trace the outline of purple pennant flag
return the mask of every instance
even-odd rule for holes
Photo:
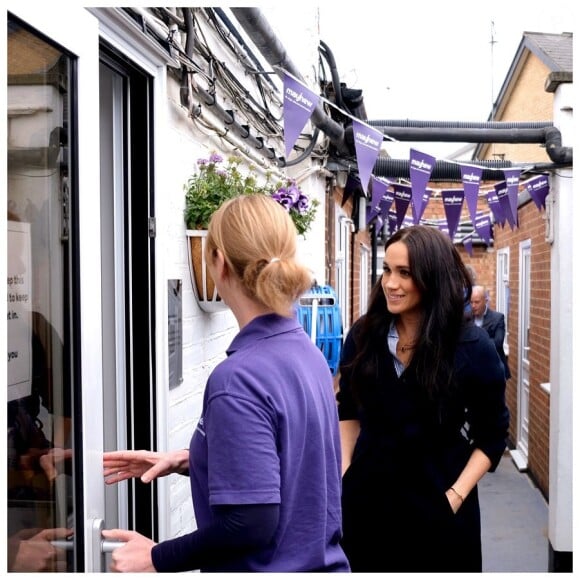
[[[477,199],[478,201],[479,190],[483,169],[484,168],[470,165],[460,165],[461,171],[462,181],[464,188],[464,194],[472,222],[475,223],[477,211]]]
[[[412,192],[411,187],[403,184],[393,184],[395,206],[397,218],[397,229],[401,226],[411,200]]]
[[[447,223],[449,236],[451,240],[453,240],[458,226],[462,210],[464,198],[464,190],[452,189],[454,190],[442,190],[441,192]]]
[[[518,226],[518,198],[519,178],[521,173],[521,169],[503,169],[506,180],[506,183],[508,191],[508,197],[512,214],[514,225]]]
[[[505,181],[494,184],[494,188],[496,192],[499,201],[499,205],[503,214],[510,225],[511,229],[513,230],[515,226],[515,223],[508,195],[508,188]]]
[[[423,195],[420,215],[422,216],[423,215],[426,208],[430,199],[432,192],[432,190],[427,188]]]
[[[371,176],[371,190],[372,192],[371,209],[367,218],[367,225],[377,216],[381,217],[381,209],[380,205],[385,192],[387,191],[388,184],[378,179],[374,176]],[[382,217],[380,221],[382,222]],[[377,218],[377,222],[379,221]]]
[[[539,175],[525,182],[525,186],[535,204],[540,211],[544,208],[545,210],[545,201],[550,189],[548,175]]]
[[[380,210],[379,205],[388,186],[388,184],[379,179],[374,176],[371,176],[371,182],[372,200],[371,205],[372,211],[376,211],[378,213]]]
[[[481,213],[477,215],[475,223],[475,228],[479,235],[486,243],[489,246],[491,242],[491,226],[489,214],[485,214],[481,214]]]
[[[471,257],[473,256],[472,237],[471,233],[463,239],[462,242],[466,250]]]
[[[436,161],[434,157],[411,148],[410,151],[410,176],[413,202],[412,206],[414,223],[418,224],[421,218],[426,205],[423,200],[424,194]]]
[[[397,230],[399,226],[398,225],[398,217],[396,211],[390,210],[388,213],[388,224],[389,236],[393,235]]]
[[[375,218],[379,218],[380,216],[378,211],[373,209],[371,209],[367,216],[366,225],[368,226]]]
[[[320,97],[312,91],[287,74],[284,74],[284,98],[283,105],[284,127],[284,136],[286,156],[288,158],[299,135],[309,119],[318,103]]]
[[[384,194],[379,204],[380,214],[384,220],[387,216],[390,210],[394,200],[394,191],[387,189]]]
[[[487,197],[489,209],[491,210],[496,222],[503,227],[505,224],[506,219],[501,207],[497,193],[495,189],[487,191]]]
[[[383,139],[383,134],[379,131],[363,123],[354,118],[352,122],[354,139],[358,168],[361,184],[365,193],[368,193],[368,186],[372,170],[380,150]]]

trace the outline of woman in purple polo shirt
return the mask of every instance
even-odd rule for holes
[[[171,473],[188,473],[198,529],[190,534],[157,543],[131,530],[105,530],[103,537],[127,542],[112,553],[112,572],[173,571],[349,572],[349,565],[341,547],[341,463],[337,411],[331,374],[326,360],[293,316],[293,304],[311,284],[310,272],[295,260],[297,232],[286,210],[266,195],[241,196],[224,204],[212,217],[208,232],[206,258],[219,293],[235,315],[241,329],[227,351],[227,358],[216,367],[207,381],[201,416],[188,450],[163,453],[144,451],[121,451],[104,453],[104,475],[108,484],[139,476],[144,483]]]

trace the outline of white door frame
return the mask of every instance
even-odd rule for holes
[[[518,353],[517,408],[517,427],[516,448],[511,453],[518,469],[523,470],[527,469],[528,461],[529,423],[530,377],[530,352],[529,339],[530,317],[530,304],[531,290],[530,286],[531,254],[531,242],[529,239],[520,243],[519,248],[519,302],[518,329]]]
[[[156,43],[150,41],[127,15],[119,8],[106,7],[86,9],[99,20],[99,36],[120,53],[124,55],[153,79],[153,131],[155,138],[153,145],[153,156],[155,183],[152,188],[162,190],[163,184],[170,180],[165,173],[170,171],[171,164],[167,162],[173,153],[161,144],[170,142],[169,129],[171,125],[167,103],[167,66],[177,67],[178,63],[162,48]],[[159,538],[169,538],[171,513],[170,488],[170,478],[160,478],[157,482],[157,521]],[[167,325],[162,323],[155,326],[158,328],[155,338],[155,350],[157,354],[155,363],[157,384],[164,385],[168,382]],[[168,394],[165,388],[156,391],[156,414],[154,419],[157,429],[157,450],[167,450],[167,430]],[[160,260],[156,263],[153,283],[156,296],[164,296],[167,291],[167,278],[164,261]],[[166,321],[168,316],[166,300],[155,300],[155,320]],[[155,212],[156,220],[164,223],[164,215],[174,210],[166,204],[156,202]],[[165,229],[158,226],[154,244],[158,247],[164,247]],[[124,491],[119,488],[119,521],[123,525],[123,511]],[[118,440],[119,448],[124,447],[124,440]],[[121,337],[117,336],[120,345],[124,342]],[[121,308],[121,304],[117,304],[116,308]],[[117,415],[121,410],[119,405]]]
[[[336,206],[335,213],[335,260],[336,292],[339,305],[341,310],[343,334],[346,335],[350,326],[349,322],[350,302],[350,240],[353,223],[341,207]]]

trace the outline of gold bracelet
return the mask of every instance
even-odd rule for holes
[[[459,493],[458,493],[454,487],[450,487],[449,489],[456,495],[457,495],[463,504],[464,501],[464,497]]]

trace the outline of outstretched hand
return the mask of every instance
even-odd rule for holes
[[[188,465],[188,450],[182,450],[167,452],[155,452],[144,450],[127,450],[123,451],[117,451],[103,452],[103,473],[106,484],[112,484],[133,478],[140,478],[143,483],[148,483],[159,477],[165,476],[174,473],[183,473],[187,471]]]

